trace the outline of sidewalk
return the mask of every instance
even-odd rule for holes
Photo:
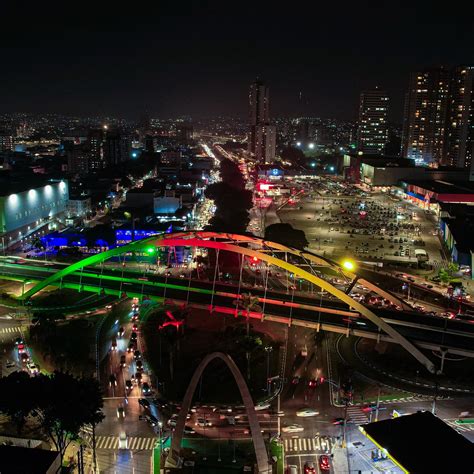
[[[347,449],[340,447],[335,447],[333,451],[333,455],[332,462],[333,471],[338,474],[349,474],[349,469],[347,457]]]

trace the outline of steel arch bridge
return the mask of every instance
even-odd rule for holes
[[[222,251],[239,254],[243,257],[256,258],[264,262],[275,266],[299,277],[326,291],[358,312],[369,320],[404,348],[433,374],[436,370],[435,365],[411,342],[390,325],[368,308],[352,298],[349,294],[356,282],[360,283],[375,293],[399,305],[404,309],[409,308],[404,301],[366,280],[361,278],[356,274],[341,268],[337,263],[305,250],[299,250],[251,236],[201,231],[164,234],[160,234],[94,255],[72,264],[59,271],[38,283],[22,296],[21,300],[27,300],[48,286],[62,280],[63,278],[88,266],[99,264],[111,258],[130,253],[146,252],[151,247],[183,247],[213,249],[218,253]],[[327,280],[323,278],[318,268],[327,269],[339,276],[347,283],[347,290],[343,291]],[[299,261],[299,264],[292,263],[288,260],[288,256]]]
[[[167,465],[174,467],[178,465],[179,459],[179,455],[186,421],[186,417],[191,407],[192,399],[202,375],[209,363],[216,359],[220,359],[226,364],[234,378],[238,388],[247,413],[253,443],[255,448],[256,458],[259,473],[270,473],[272,469],[268,461],[268,455],[251,395],[247,385],[239,369],[232,358],[227,354],[220,352],[215,352],[208,355],[200,362],[193,375],[185,394],[178,417],[175,430],[172,436],[171,448],[170,453],[167,459]]]

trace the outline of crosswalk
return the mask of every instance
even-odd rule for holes
[[[289,438],[284,439],[284,448],[286,453],[313,452],[317,451],[322,452],[331,452],[332,448],[336,443],[335,437],[329,437],[314,436],[316,437],[294,438]]]
[[[24,329],[20,326],[16,327],[9,327],[1,328],[0,330],[0,334],[8,334],[19,333],[21,334]]]
[[[470,432],[474,431],[474,424],[456,424],[454,419],[452,420],[444,420],[446,423],[457,431],[461,433],[464,432]]]
[[[361,407],[355,406],[349,406],[347,409],[347,420],[357,425],[360,425],[365,424],[369,422],[369,419],[366,413],[362,411]]]
[[[152,450],[155,445],[156,441],[156,437],[127,437],[127,449],[140,451],[141,450]],[[118,436],[110,436],[96,435],[96,449],[109,450],[119,450],[119,441]],[[92,446],[92,433],[87,429],[83,429],[83,435],[86,439],[89,445]]]

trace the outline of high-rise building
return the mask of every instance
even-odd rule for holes
[[[439,67],[424,70],[411,74],[408,91],[405,102],[402,143],[402,156],[414,160],[418,163],[437,163],[442,162],[445,143],[445,131],[449,89],[449,70],[443,67]]]
[[[106,166],[114,166],[129,160],[131,149],[131,140],[116,130],[112,131],[108,130],[103,145],[104,157]]]
[[[193,125],[189,123],[185,122],[177,125],[177,130],[176,135],[177,139],[180,144],[190,144],[193,138]]]
[[[104,155],[104,130],[100,129],[96,129],[94,130],[90,130],[88,136],[88,143],[90,155],[89,168],[90,171],[93,172],[101,170],[106,167],[106,163]]]
[[[250,87],[249,94],[249,122],[250,128],[248,144],[248,149],[255,157],[259,162],[272,163],[275,156],[276,126],[270,125],[269,114],[269,88],[265,83],[257,79]]]
[[[359,116],[358,127],[358,151],[364,154],[383,154],[388,140],[388,127],[387,118],[389,99],[387,93],[380,88],[376,87],[375,89],[362,92],[360,96]]]
[[[89,173],[90,153],[88,149],[85,145],[73,145],[68,148],[66,152],[68,161],[68,172],[72,174],[77,174],[81,176],[85,176]]]
[[[0,152],[7,151],[13,151],[14,149],[14,136],[10,132],[4,131],[0,131]]]
[[[458,66],[452,70],[450,85],[448,112],[446,127],[445,152],[443,163],[449,165],[461,168],[471,167],[474,144],[474,66]]]

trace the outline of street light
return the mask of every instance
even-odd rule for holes
[[[354,261],[352,260],[347,259],[342,262],[342,267],[347,270],[350,271],[356,270],[355,269],[356,266]]]

